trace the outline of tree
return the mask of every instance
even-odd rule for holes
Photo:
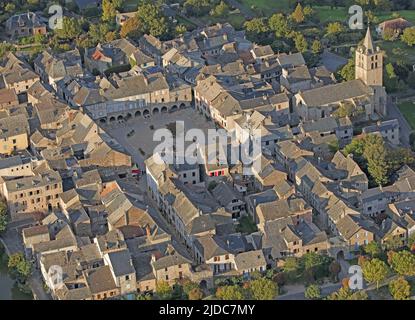
[[[94,43],[103,42],[105,41],[106,35],[109,31],[109,26],[106,24],[101,24],[103,23],[99,24],[91,24],[90,28],[88,32],[88,35]]]
[[[411,249],[409,250],[415,251],[415,233],[413,233],[409,236],[408,241],[408,247]]]
[[[409,283],[402,277],[399,278],[394,280],[392,280],[389,284],[389,291],[392,296],[395,300],[407,300],[409,297],[411,293],[411,287]]]
[[[371,241],[371,242],[364,246],[363,248],[366,254],[368,254],[372,257],[370,258],[380,257],[378,256],[382,253],[382,249],[378,243],[374,241]]]
[[[277,13],[275,14],[274,14],[269,18],[268,23],[269,29],[275,32],[275,36],[278,38],[287,37],[291,32],[291,28],[288,20],[286,16],[285,16],[281,13]]]
[[[184,8],[187,15],[194,16],[201,16],[206,15],[211,7],[211,4],[209,0],[186,0],[183,5]]]
[[[362,291],[358,291],[354,292],[348,287],[341,287],[338,291],[333,293],[326,298],[329,300],[367,300],[368,298],[366,292]]]
[[[312,44],[311,49],[314,55],[315,54],[320,54],[322,51],[322,45],[320,40],[316,39],[317,40],[314,40]]]
[[[377,290],[379,287],[379,282],[385,279],[388,273],[388,268],[386,264],[381,260],[375,258],[371,260],[364,263],[363,268],[362,266],[363,275],[366,281],[370,283],[376,283]]]
[[[152,296],[149,294],[139,294],[136,296],[136,300],[152,300]]]
[[[168,282],[161,280],[162,281],[157,281],[156,288],[156,292],[160,299],[166,300],[171,299],[173,291],[173,289],[168,283]]]
[[[0,200],[0,233],[4,232],[6,230],[8,221],[7,210],[7,204],[2,200]]]
[[[252,299],[257,300],[270,300],[274,299],[277,294],[278,287],[277,287],[276,283],[268,279],[264,278],[254,280],[250,281],[250,285],[249,288]]]
[[[216,297],[222,300],[244,300],[244,295],[245,297],[243,290],[240,286],[236,285],[233,285],[229,286],[222,286],[217,289],[216,293]]]
[[[411,150],[407,148],[398,148],[394,149],[388,150],[387,159],[391,173],[392,174],[404,165],[412,165],[415,161],[414,155],[413,154]]]
[[[15,4],[10,2],[6,4],[5,9],[8,12],[14,12],[16,8]]]
[[[149,33],[155,37],[159,37],[165,35],[168,31],[168,26],[165,18],[160,9],[160,6],[149,2],[143,2],[138,8],[137,17],[141,23],[143,33]]]
[[[338,274],[339,274],[341,270],[341,266],[340,263],[334,260],[334,261],[331,262],[329,266],[329,270],[334,280],[338,281]]]
[[[264,19],[260,18],[254,18],[244,23],[244,26],[247,32],[256,33],[256,34],[268,32],[268,27],[265,22]]]
[[[382,36],[382,38],[386,41],[391,41],[395,39],[395,34],[396,36],[395,30],[392,28],[387,28],[383,31]]]
[[[217,17],[222,17],[228,14],[229,10],[229,8],[227,4],[223,1],[221,1],[213,10],[212,8],[211,15]]]
[[[176,33],[176,34],[180,35],[184,34],[187,30],[186,26],[182,24],[178,24],[180,25],[177,25],[175,29]]]
[[[189,300],[202,300],[204,295],[202,290],[198,287],[194,288],[188,293],[188,296]]]
[[[410,27],[412,28],[406,28],[401,36],[401,40],[408,45],[412,47],[415,43],[415,27]]]
[[[391,252],[390,255],[390,264],[391,266],[399,275],[404,276],[411,276],[415,275],[415,255],[410,252],[406,250],[398,252]]]
[[[330,22],[326,28],[326,34],[329,36],[335,36],[339,34],[340,33],[344,32],[344,28],[341,23],[337,22],[332,22],[331,24]]]
[[[294,11],[291,15],[292,19],[297,23],[301,23],[303,22],[305,18],[302,5],[299,3],[298,3]]]
[[[141,35],[142,25],[139,20],[138,17],[133,17],[129,19],[122,25],[120,32],[120,36],[123,38],[129,37],[132,38],[137,38]]]
[[[349,59],[347,64],[340,69],[339,74],[341,77],[343,81],[350,81],[354,79],[355,79],[355,62],[354,57],[353,59]]]
[[[24,282],[31,275],[32,271],[32,266],[30,262],[26,260],[23,254],[24,253],[19,252],[19,253],[12,254],[9,258],[8,263],[8,267],[12,274],[13,275]]]
[[[279,286],[277,287],[282,287],[286,282],[286,276],[284,272],[280,272],[274,275],[272,280]]]
[[[197,283],[193,282],[192,281],[188,279],[184,279],[182,282],[183,290],[186,295],[189,295],[190,291],[191,291],[196,288],[199,288],[199,285]]]
[[[102,18],[101,16],[102,21],[107,22],[113,22],[116,14],[116,7],[114,4],[113,0],[103,0],[102,3]]]
[[[304,36],[304,35],[300,33],[296,33],[295,37],[294,38],[295,46],[298,51],[298,52],[303,53],[308,50],[308,45],[307,41]]]
[[[55,29],[55,31],[58,37],[62,39],[73,39],[78,37],[82,32],[81,24],[80,21],[74,18],[64,17],[62,20],[62,28],[60,29]]]
[[[284,272],[297,272],[299,268],[299,263],[297,258],[295,257],[287,257],[284,264],[283,268]]]
[[[386,151],[383,138],[377,135],[367,135],[365,139],[365,144],[364,149],[363,156],[367,162],[368,171],[370,175],[378,185],[385,185],[388,181],[388,164],[386,160]]]
[[[306,6],[305,8],[304,6],[303,13],[305,17],[306,18],[307,18],[311,17],[314,13],[314,11],[312,7],[310,6]]]
[[[312,284],[308,286],[305,291],[305,297],[308,299],[312,300],[316,300],[321,298],[321,290],[319,286],[314,284]]]

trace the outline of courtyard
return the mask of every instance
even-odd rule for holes
[[[160,141],[154,141],[153,136],[157,129],[169,129],[175,136],[176,121],[183,121],[183,127],[179,130],[185,133],[189,130],[194,128],[201,129],[207,135],[208,129],[215,129],[215,123],[211,120],[207,120],[205,116],[199,113],[192,108],[186,108],[172,112],[155,114],[144,118],[132,118],[126,121],[118,121],[110,124],[102,125],[108,134],[119,142],[133,158],[133,161],[139,165],[140,169],[144,169],[144,160],[151,156],[157,145],[161,143]],[[185,143],[185,147],[192,143],[192,141]]]

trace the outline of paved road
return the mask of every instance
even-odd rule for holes
[[[343,259],[339,259],[338,262],[340,263],[341,269],[339,276],[339,283],[329,283],[321,286],[321,296],[323,297],[327,296],[341,288],[341,281],[349,276],[348,272],[350,265],[348,262]],[[304,285],[299,285],[297,286],[292,286],[286,294],[277,297],[277,300],[306,300],[304,293],[305,287]]]
[[[25,227],[30,227],[33,223],[33,219],[27,219],[8,223],[8,230],[1,236],[0,240],[4,246],[8,255],[20,252],[24,252],[24,248],[21,235],[21,230]],[[31,277],[28,281],[28,283],[36,300],[50,300],[51,298],[44,290],[42,277],[39,271],[35,269]]]
[[[404,117],[395,103],[394,103],[389,99],[387,107],[388,115],[386,116],[390,119],[398,119],[400,126],[400,131],[401,141],[403,145],[408,147],[410,146],[409,141],[409,137],[411,132],[413,131],[409,124]]]
[[[299,292],[294,292],[286,294],[280,296],[275,300],[306,300],[304,293],[304,287],[303,289],[298,291]],[[341,288],[341,284],[339,283],[337,284],[331,284],[323,285],[321,288],[321,295],[322,297],[327,296]]]

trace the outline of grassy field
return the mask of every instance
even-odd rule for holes
[[[342,7],[334,8],[332,9],[328,6],[320,6],[316,7],[312,7],[320,19],[320,21],[324,23],[328,22],[337,21],[346,21],[350,16],[348,12],[348,8]],[[411,22],[415,23],[415,10],[404,10],[396,12],[400,14],[400,16],[406,19]],[[391,12],[386,13],[374,13],[380,22],[393,18]]]
[[[398,40],[393,42],[387,41],[375,42],[381,49],[385,51],[387,59],[392,62],[396,62],[398,59],[402,59],[406,62],[411,64],[415,64],[415,47],[411,47]],[[395,50],[398,49],[399,51]]]
[[[290,8],[293,6],[293,0],[238,0],[239,2],[243,4],[248,8],[249,8],[258,13],[260,12],[268,16],[269,16],[278,11],[281,12],[287,12],[291,10]]]
[[[415,104],[409,101],[399,104],[398,106],[400,110],[410,125],[412,129],[415,129]]]
[[[230,14],[226,16],[221,18],[215,17],[213,17],[209,15],[197,18],[201,21],[206,25],[209,25],[221,22],[221,23],[228,22],[234,27],[238,30],[242,29],[243,25],[246,20],[244,16],[242,14],[238,13],[230,13]]]

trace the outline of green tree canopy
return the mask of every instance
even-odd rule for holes
[[[244,300],[245,296],[243,289],[238,285],[231,285],[229,286],[222,286],[218,288],[217,289],[216,293],[216,297],[222,300]]]
[[[370,255],[372,257],[370,258],[380,257],[378,256],[382,253],[382,249],[381,247],[377,242],[373,241],[371,241],[371,242],[364,246],[363,248],[366,254]]]
[[[271,280],[264,278],[260,278],[255,280],[250,281],[249,292],[250,290],[250,296],[255,300],[271,300],[275,298],[277,294],[278,287],[277,287],[276,283]]]
[[[311,49],[314,55],[315,54],[320,54],[322,51],[322,45],[320,40],[316,39],[317,40],[314,40],[312,44]]]
[[[355,79],[355,62],[354,58],[350,59],[349,59],[347,64],[346,65],[342,67],[338,73],[343,80],[346,81],[350,81],[354,79]]]
[[[55,32],[59,38],[63,39],[67,39],[70,40],[79,37],[82,32],[81,23],[78,19],[66,17],[65,16],[62,20],[62,28],[60,29],[55,29]]]
[[[123,38],[129,37],[132,38],[139,38],[141,34],[143,27],[138,18],[139,17],[133,17],[129,19],[122,25],[120,32],[120,36]]]
[[[312,284],[308,286],[305,291],[305,297],[308,299],[312,300],[316,300],[321,298],[321,290],[319,286],[314,284]]]
[[[1,199],[0,200],[0,233],[5,231],[7,227],[8,220],[7,209],[7,205],[5,201]]]
[[[405,250],[403,251],[398,252],[394,252],[391,254],[390,261],[391,266],[399,275],[406,276],[414,276],[415,274],[415,255],[410,252],[410,251]]]
[[[338,291],[333,293],[326,298],[329,300],[368,300],[368,297],[365,291],[358,291],[354,292],[347,287],[341,287]]]
[[[269,29],[275,32],[275,35],[277,38],[288,37],[292,30],[289,21],[289,19],[281,13],[275,13],[269,18],[268,23]]]
[[[168,282],[161,280],[162,281],[157,281],[156,288],[156,292],[160,299],[166,300],[171,299],[173,293],[173,289],[168,283]]]
[[[337,22],[332,22],[328,24],[326,28],[326,34],[329,36],[335,36],[345,31],[345,29],[341,23]]]
[[[113,22],[115,18],[116,12],[116,6],[113,0],[103,0],[102,3],[102,18],[101,16],[102,21],[107,22]]]
[[[406,28],[401,36],[401,40],[409,46],[411,46],[412,47],[415,43],[415,27],[410,27],[412,28]]]
[[[9,258],[8,263],[8,267],[12,274],[16,277],[21,279],[25,281],[31,274],[32,272],[32,264],[28,261],[24,257],[23,253],[19,252],[19,253],[12,254]]]
[[[386,264],[381,260],[375,258],[371,260],[364,263],[362,268],[364,279],[370,283],[376,283],[376,287],[379,288],[379,285],[380,281],[384,280],[386,277],[388,273],[388,268]]]
[[[142,26],[142,33],[148,33],[156,37],[159,37],[167,34],[168,30],[168,25],[159,5],[154,4],[148,1],[149,2],[144,2],[138,7],[137,16]]]
[[[302,53],[306,52],[308,48],[308,44],[306,39],[302,33],[297,32],[295,36],[294,37],[295,46],[298,51],[298,52]]]
[[[298,3],[294,11],[291,15],[292,19],[297,23],[302,23],[305,19],[305,18],[302,5],[299,3]]]
[[[407,281],[402,277],[399,278],[394,280],[392,280],[389,284],[389,291],[392,296],[395,300],[407,300],[409,297],[411,293],[411,287],[408,281]]]

